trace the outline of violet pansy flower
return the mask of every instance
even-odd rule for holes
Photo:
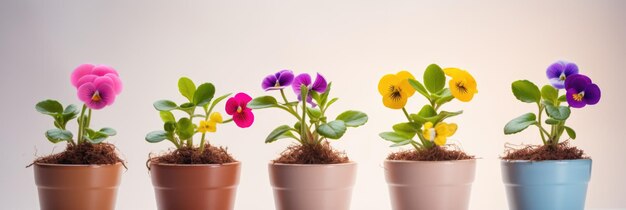
[[[269,75],[265,77],[262,83],[262,87],[265,91],[282,89],[292,84],[292,83],[294,79],[294,75],[292,71],[290,70],[282,70],[274,74],[270,75]]]
[[[302,101],[301,91],[300,89],[301,85],[305,85],[308,89],[309,92],[314,91],[319,93],[323,93],[325,92],[328,85],[325,79],[321,74],[317,73],[317,77],[313,83],[309,74],[304,73],[299,75],[293,80],[292,87],[294,91],[298,96],[298,100]],[[314,107],[318,104],[313,103],[312,96],[309,94],[306,99],[308,103]]]
[[[116,97],[122,90],[122,83],[116,70],[108,66],[104,65],[82,64],[73,71],[71,75],[70,81],[73,86],[77,88],[78,98],[88,107],[92,109],[101,109],[113,103]]]
[[[546,72],[546,74],[552,86],[558,89],[562,89],[565,87],[564,83],[567,78],[572,75],[578,74],[579,70],[577,65],[574,63],[572,63],[564,61],[557,61],[549,66]]]
[[[581,108],[587,105],[593,105],[598,103],[601,97],[601,93],[600,89],[596,84],[592,83],[591,79],[585,75],[577,74],[568,77],[564,84],[566,91],[566,96],[568,104],[572,107],[577,108]]]

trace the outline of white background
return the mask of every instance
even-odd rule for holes
[[[359,165],[358,177],[354,192],[352,209],[391,209],[381,164],[388,153],[394,151],[377,135],[403,119],[402,112],[385,108],[375,86],[383,75],[405,69],[420,77],[427,64],[437,63],[445,67],[458,67],[469,70],[477,80],[479,92],[471,103],[454,102],[445,108],[452,111],[463,109],[466,113],[453,119],[460,126],[453,138],[469,153],[479,156],[476,181],[473,186],[471,210],[506,209],[506,199],[500,173],[499,158],[506,143],[541,143],[535,128],[514,136],[504,136],[501,129],[508,120],[535,109],[534,105],[517,102],[510,92],[510,82],[519,79],[529,79],[541,85],[548,83],[545,74],[546,66],[559,59],[572,60],[602,88],[602,99],[598,105],[574,110],[569,124],[578,131],[578,139],[572,143],[582,148],[593,158],[593,173],[587,200],[587,209],[626,208],[626,164],[623,122],[624,84],[626,59],[626,22],[626,1],[271,1],[0,1],[1,139],[0,201],[2,209],[17,210],[39,209],[32,168],[25,168],[35,157],[61,151],[65,145],[51,145],[42,134],[52,126],[51,119],[36,112],[33,107],[37,101],[52,97],[66,103],[79,103],[68,77],[75,66],[87,62],[111,65],[120,72],[125,88],[114,105],[94,114],[92,125],[115,127],[119,134],[109,141],[117,145],[130,169],[124,173],[118,196],[118,210],[147,210],[156,208],[149,174],[144,165],[149,153],[165,151],[172,146],[167,143],[151,144],[144,141],[145,133],[162,127],[157,113],[152,107],[152,102],[162,98],[182,102],[175,85],[179,76],[188,76],[197,82],[211,81],[216,85],[218,94],[243,91],[255,96],[265,95],[260,86],[263,77],[281,69],[291,69],[296,72],[321,73],[334,83],[333,95],[341,98],[329,113],[333,116],[346,109],[356,109],[368,112],[370,119],[366,126],[349,130],[342,140],[332,143],[337,148],[346,151]],[[228,146],[233,155],[244,164],[235,209],[274,209],[274,204],[266,167],[291,141],[263,144],[264,137],[276,126],[294,123],[288,114],[273,110],[256,110],[256,123],[251,128],[242,130],[231,124],[219,127],[219,133],[209,136],[214,144]],[[416,94],[409,103],[409,110],[415,112],[425,101]]]

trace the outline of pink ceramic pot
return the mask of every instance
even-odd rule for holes
[[[351,163],[339,164],[313,165],[305,164],[289,164],[269,163],[270,181],[274,191],[276,210],[350,210],[351,195],[355,180],[356,174],[356,163],[350,162]]]
[[[405,161],[387,160],[384,162],[386,179],[389,186],[392,206],[392,210],[468,210],[471,189],[471,185],[474,180],[475,174],[476,160],[470,160],[448,161]]]

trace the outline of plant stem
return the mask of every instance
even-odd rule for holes
[[[205,133],[202,134],[200,149],[199,147],[199,153],[202,154],[205,148]]]
[[[301,95],[302,101],[302,109],[301,128],[301,138],[303,138],[303,142],[307,142],[308,145],[310,143],[308,137],[308,132],[306,132],[308,125],[307,127],[306,120],[306,108],[307,110],[306,103],[306,98],[308,95],[303,95],[302,97]],[[306,94],[308,94],[309,93],[305,91]]]
[[[542,120],[543,106],[538,104],[538,110],[539,108],[538,115],[538,122],[537,126],[539,127],[540,135],[542,139],[543,144],[546,145],[546,139],[544,135],[544,134],[541,129],[543,129],[542,126]]]
[[[79,144],[83,142],[84,140],[83,135],[84,137],[84,127],[85,121],[84,117],[85,111],[87,108],[86,104],[84,104],[82,108],[81,113],[79,119],[80,119],[79,124],[78,132],[77,143]]]
[[[410,116],[407,111],[405,107],[403,107],[402,110],[404,114],[410,123],[411,121],[412,123],[412,118],[411,120]]]

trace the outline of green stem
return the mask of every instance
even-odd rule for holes
[[[546,138],[542,132],[541,130],[542,128],[542,115],[544,107],[540,105],[538,105],[538,110],[539,108],[538,115],[538,126],[540,131],[540,135],[542,139],[543,144],[546,145]]]
[[[303,138],[303,142],[307,142],[307,144],[310,143],[308,137],[308,132],[305,131],[309,128],[308,127],[306,123],[306,108],[307,110],[306,103],[307,103],[306,100],[307,95],[304,95],[300,97],[302,97],[302,109],[301,128],[301,138]],[[305,91],[306,94],[308,94],[309,93]]]
[[[205,148],[205,133],[202,134],[201,142],[199,150],[199,153],[202,154]]]
[[[411,121],[412,123],[412,118],[411,120],[410,116],[405,107],[403,107],[402,110],[404,114],[410,123]]]
[[[78,134],[77,141],[78,144],[82,143],[84,140],[83,135],[84,137],[84,127],[85,121],[84,117],[85,111],[87,108],[86,104],[84,104],[82,108],[81,113],[79,117],[80,121],[79,122]]]

